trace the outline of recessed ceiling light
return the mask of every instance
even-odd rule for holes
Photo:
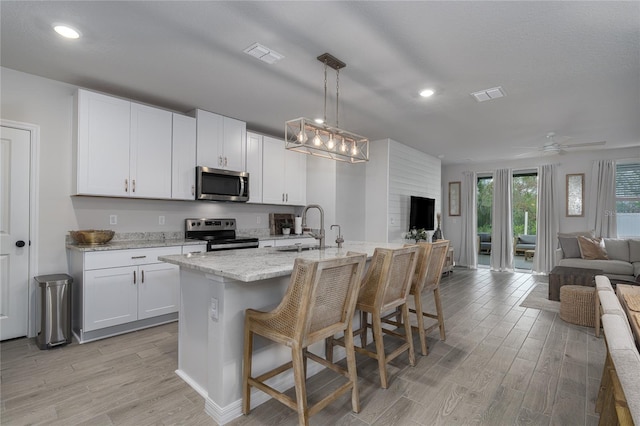
[[[420,96],[425,97],[431,97],[436,92],[432,89],[425,89],[420,92]]]
[[[80,32],[77,30],[67,25],[63,24],[54,24],[53,29],[60,35],[66,38],[73,39],[78,39],[80,36]]]

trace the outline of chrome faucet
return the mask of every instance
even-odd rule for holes
[[[342,243],[343,245],[344,241],[343,237],[341,233],[341,229],[340,225],[335,224],[330,226],[330,229],[334,229],[332,228],[336,227],[338,228],[338,234],[335,242],[337,243],[338,249],[342,248]]]
[[[310,233],[311,236],[319,240],[319,249],[321,250],[325,249],[325,241],[324,218],[324,212],[321,206],[317,204],[310,204],[305,206],[302,214],[302,228],[307,228],[306,222],[306,218],[307,210],[311,208],[317,208],[320,213],[320,228],[319,233],[315,234],[316,233]]]

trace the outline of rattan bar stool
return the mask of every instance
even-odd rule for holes
[[[246,309],[244,333],[243,412],[246,416],[250,411],[250,388],[254,387],[268,394],[290,408],[297,411],[300,425],[308,425],[309,418],[351,389],[353,412],[359,412],[359,401],[352,324],[359,287],[366,259],[366,254],[351,254],[345,257],[321,261],[313,261],[296,258],[288,290],[276,310],[265,312]],[[348,378],[348,382],[337,389],[311,407],[307,406],[306,373],[307,357]],[[291,347],[292,360],[257,377],[252,377],[253,334],[258,334],[273,341]],[[346,370],[308,351],[307,346],[341,332],[345,333],[347,366]],[[296,400],[264,383],[268,379],[282,373],[293,367]]]
[[[360,328],[353,332],[354,336],[360,336],[361,342],[361,347],[356,347],[355,350],[377,360],[380,374],[381,387],[386,389],[388,385],[388,379],[386,364],[408,350],[410,366],[415,366],[415,359],[411,329],[408,321],[404,321],[405,334],[400,334],[392,330],[382,329],[382,318],[384,313],[400,309],[403,317],[408,319],[409,313],[407,299],[418,256],[419,247],[415,245],[397,249],[376,248],[372,260],[363,280],[356,307],[361,313],[361,319]],[[405,342],[389,354],[385,355],[383,333],[402,338]],[[327,343],[327,356],[331,357],[334,344],[345,345],[347,336],[343,339],[329,339]],[[367,331],[371,327],[375,343],[375,352],[366,349],[367,341]],[[370,313],[372,318],[370,324],[367,320]]]
[[[441,340],[446,340],[445,325],[444,318],[440,296],[439,286],[449,246],[449,240],[441,240],[434,243],[418,242],[417,244],[420,248],[417,264],[413,278],[410,293],[414,298],[414,303],[415,309],[409,309],[410,312],[416,314],[417,327],[412,325],[413,329],[418,331],[420,339],[422,355],[426,356],[428,352],[426,337],[432,330],[438,326]],[[422,295],[428,291],[433,291],[436,313],[425,312],[422,303]],[[399,315],[391,314],[384,318],[384,322],[399,327],[402,325],[399,321]],[[437,322],[425,328],[424,321],[425,317],[437,320]],[[395,317],[395,321],[391,318]]]

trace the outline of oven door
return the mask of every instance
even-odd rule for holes
[[[196,200],[203,200],[243,202],[249,201],[249,174],[245,172],[240,172],[210,168],[199,165],[196,169]]]

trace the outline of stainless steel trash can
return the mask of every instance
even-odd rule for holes
[[[41,349],[48,349],[72,342],[71,325],[71,295],[73,279],[71,276],[64,274],[41,275],[34,278],[39,286],[39,324],[40,328],[36,338],[36,344]]]

